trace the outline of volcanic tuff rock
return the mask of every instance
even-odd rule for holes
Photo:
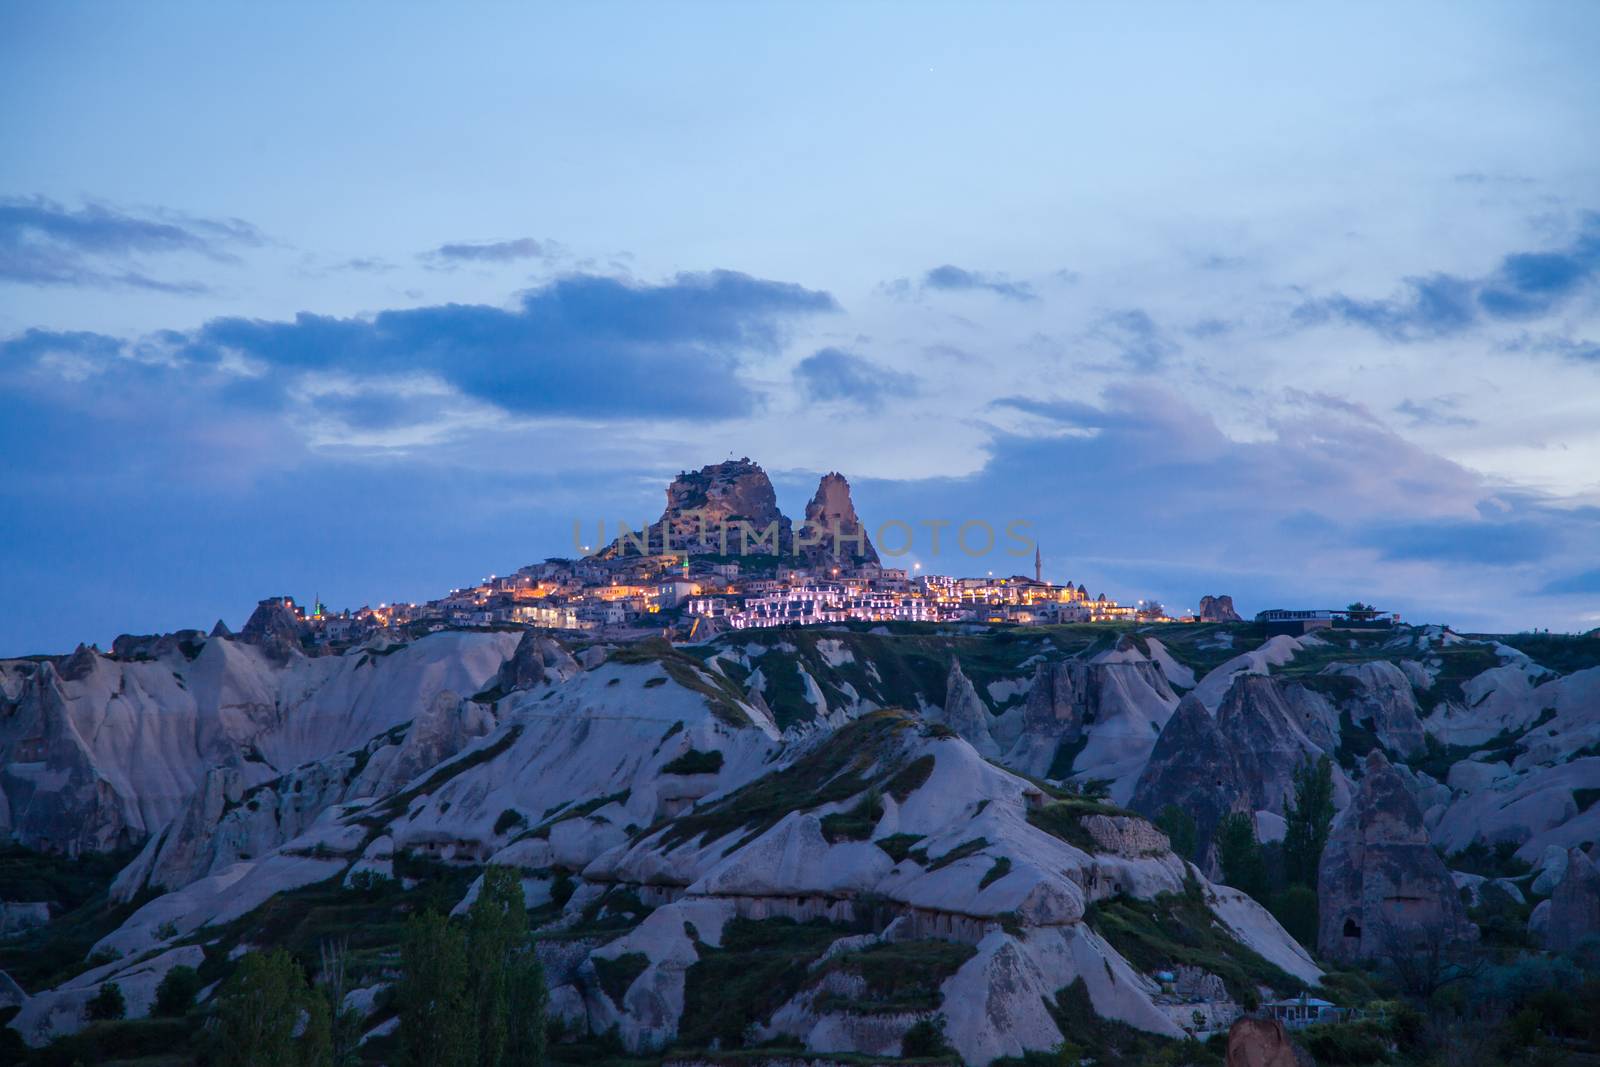
[[[1600,870],[1583,849],[1574,848],[1569,851],[1565,874],[1552,893],[1544,934],[1546,944],[1554,948],[1564,948],[1576,945],[1583,938],[1600,934]]]
[[[778,509],[776,493],[764,469],[746,457],[680,473],[668,486],[666,509],[650,529],[649,551],[654,554],[670,551],[743,555],[745,527],[749,529],[750,552],[769,554],[788,550],[791,544],[790,522]],[[605,559],[639,554],[639,548],[630,537],[620,536],[598,554]],[[663,548],[663,530],[668,541]]]
[[[1449,871],[1431,845],[1419,810],[1401,777],[1379,749],[1368,754],[1358,795],[1334,824],[1319,866],[1319,948],[1328,958],[1348,962],[1382,957],[1405,940],[1421,937],[1447,941],[1476,939],[1476,927],[1468,922]]]
[[[1284,814],[1285,799],[1291,792],[1294,773],[1301,765],[1324,754],[1324,749],[1307,734],[1302,717],[1297,717],[1284,698],[1283,687],[1271,676],[1248,674],[1237,676],[1217,711],[1217,726],[1238,760],[1240,783],[1244,786],[1251,810]]]
[[[1064,745],[1078,750],[1070,768],[1077,776],[1103,778],[1110,782],[1110,795],[1117,803],[1126,803],[1160,732],[1179,701],[1158,665],[1143,658],[1091,663],[1071,661],[1038,670],[1022,713],[1022,730],[1002,762],[1036,778],[1050,773]],[[1056,765],[1055,773],[1065,778],[1067,769]]]
[[[1277,1020],[1243,1016],[1233,1024],[1228,1032],[1225,1067],[1314,1067],[1314,1062],[1310,1056],[1292,1042],[1282,1023]]]
[[[962,671],[958,659],[952,658],[946,684],[946,699],[939,719],[974,746],[983,755],[990,758],[999,756],[999,749],[990,732],[990,714],[970,681]]]
[[[1235,609],[1231,596],[1227,595],[1213,596],[1208,595],[1201,598],[1198,609],[1198,619],[1203,622],[1237,622],[1242,621]]]
[[[816,493],[806,506],[802,530],[803,539],[818,542],[803,554],[818,560],[841,558],[861,562],[878,563],[878,555],[857,515],[851,498],[849,483],[841,473],[831,472],[821,478]]]
[[[1223,735],[1216,721],[1197,696],[1185,696],[1158,738],[1147,765],[1136,786],[1130,805],[1134,810],[1154,819],[1170,804],[1194,817],[1197,830],[1195,860],[1204,869],[1216,869],[1210,852],[1216,828],[1246,789],[1235,747]]]

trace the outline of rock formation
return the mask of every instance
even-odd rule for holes
[[[1574,848],[1569,851],[1564,875],[1551,894],[1544,932],[1545,944],[1556,949],[1569,948],[1578,944],[1582,939],[1600,934],[1600,870],[1582,848]]]
[[[1235,746],[1225,739],[1218,725],[1199,699],[1192,694],[1184,697],[1158,738],[1147,765],[1136,786],[1130,806],[1133,810],[1154,819],[1170,804],[1194,817],[1196,828],[1196,853],[1192,858],[1205,870],[1216,867],[1210,856],[1215,829],[1246,791]]]
[[[1227,595],[1214,596],[1208,595],[1201,598],[1198,609],[1198,617],[1201,622],[1238,622],[1243,621],[1235,610],[1231,596]]]
[[[803,523],[797,533],[799,540],[807,545],[801,554],[814,561],[841,560],[853,563],[878,563],[878,556],[865,528],[860,522],[851,499],[849,483],[842,474],[832,471],[821,478],[817,491],[806,507]]]
[[[1357,797],[1334,824],[1319,867],[1319,948],[1326,957],[1343,962],[1380,958],[1418,939],[1440,943],[1476,939],[1477,930],[1466,917],[1450,873],[1430,843],[1421,814],[1406,785],[1379,749],[1367,756]]]
[[[286,605],[286,598],[275,597],[261,600],[239,634],[238,640],[260,647],[271,657],[281,662],[300,652],[301,625]]]
[[[946,684],[946,696],[940,720],[969,742],[985,757],[992,758],[999,755],[999,749],[992,736],[990,729],[991,715],[974,688],[971,682],[962,671],[958,660],[952,658]]]
[[[683,471],[668,485],[666,508],[649,530],[649,554],[677,551],[740,555],[748,548],[751,554],[770,554],[789,551],[792,545],[790,521],[778,510],[776,493],[765,471],[747,457],[706,466],[694,472]],[[633,537],[620,536],[598,554],[607,559],[641,554],[634,537],[643,536],[636,530]]]
[[[1284,697],[1283,686],[1269,675],[1241,674],[1233,682],[1216,713],[1217,727],[1239,763],[1238,782],[1244,787],[1250,810],[1284,814],[1285,798],[1291,793],[1294,772],[1307,761],[1314,761],[1325,752],[1307,733],[1303,718],[1297,718]]]
[[[1246,1016],[1237,1020],[1229,1029],[1226,1050],[1226,1067],[1314,1067],[1314,1062],[1309,1055],[1293,1043],[1283,1025],[1279,1020]]]

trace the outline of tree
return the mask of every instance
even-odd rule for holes
[[[1332,763],[1327,755],[1323,755],[1313,763],[1307,759],[1296,771],[1293,780],[1293,795],[1286,804],[1286,830],[1283,845],[1286,880],[1316,890],[1320,859],[1327,842],[1334,815]]]
[[[470,994],[466,937],[437,911],[429,911],[408,921],[401,963],[403,976],[400,985],[400,1032],[405,1061],[418,1067],[468,1067],[477,1061],[475,1018]]]
[[[1233,812],[1222,820],[1216,836],[1219,860],[1223,873],[1225,883],[1264,903],[1268,888],[1267,870],[1254,829],[1254,820],[1249,813]]]
[[[193,967],[177,965],[170,968],[157,987],[152,1014],[159,1016],[183,1016],[190,1010],[201,987],[199,976]]]
[[[1184,860],[1193,860],[1198,838],[1196,821],[1189,812],[1174,805],[1170,804],[1161,809],[1155,820],[1155,825],[1169,836],[1172,851]]]
[[[326,1027],[307,1026],[305,1037],[297,1041],[295,1035],[303,1013],[314,1012],[312,998],[303,971],[286,950],[279,948],[269,953],[253,952],[245,955],[228,981],[218,1003],[215,1032],[216,1060],[222,1067],[275,1067],[293,1063],[322,1064],[326,1061],[321,1043]]]
[[[319,967],[316,987],[327,1006],[329,1021],[328,1043],[331,1063],[335,1067],[348,1067],[358,1061],[357,1049],[362,1035],[361,1030],[362,1016],[358,1010],[344,1007],[346,996],[350,990],[347,969],[348,952],[347,941],[341,940],[337,942],[323,942],[319,949]]]
[[[95,996],[86,1003],[86,1014],[90,1021],[100,1021],[122,1019],[126,1013],[125,1000],[119,985],[114,982],[107,982],[100,987]]]
[[[1275,897],[1271,911],[1289,934],[1302,945],[1315,946],[1318,926],[1318,897],[1314,890],[1303,884],[1291,884]]]
[[[546,994],[542,969],[527,942],[528,924],[521,880],[511,868],[493,865],[485,869],[477,898],[468,913],[468,956],[473,962],[472,995],[477,1032],[478,1062],[484,1067],[506,1067],[542,1061]]]

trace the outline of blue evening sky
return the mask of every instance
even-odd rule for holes
[[[241,622],[258,597],[285,592],[342,606],[421,597],[572,548],[572,524],[653,519],[672,473],[736,455],[763,462],[795,514],[826,469],[846,472],[865,520],[1033,522],[1049,577],[1183,609],[1208,593],[1231,593],[1243,610],[1364,600],[1463,629],[1588,629],[1600,624],[1600,25],[1594,4],[1115,4],[0,4],[0,655],[62,650],[124,633]],[[1014,558],[933,556],[923,527],[913,558],[946,571],[1027,570]]]

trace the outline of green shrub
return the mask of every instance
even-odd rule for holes
[[[190,1010],[201,987],[199,975],[194,968],[183,965],[176,965],[169,970],[157,987],[152,1014],[158,1016],[183,1016]]]
[[[125,1000],[119,985],[114,982],[105,982],[99,989],[95,996],[88,1001],[85,1007],[87,1018],[91,1021],[118,1020],[123,1018],[126,1013]]]
[[[602,989],[611,1001],[620,1008],[627,991],[637,979],[649,966],[649,958],[642,952],[630,952],[613,958],[593,957],[594,966]]]
[[[718,773],[724,765],[724,755],[720,750],[702,751],[691,748],[687,751],[662,767],[662,773],[678,775],[713,774]]]

